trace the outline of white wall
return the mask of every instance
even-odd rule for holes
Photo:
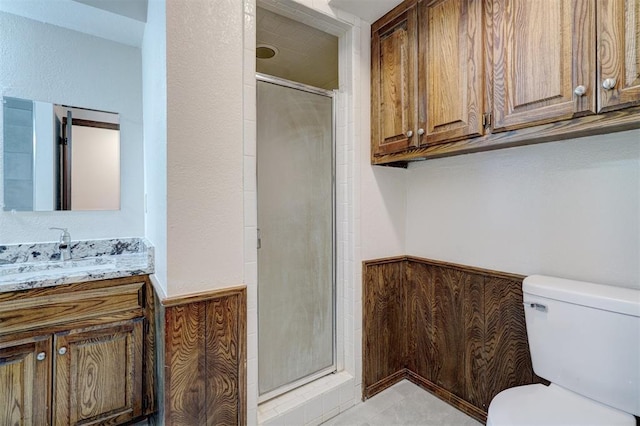
[[[406,254],[521,274],[542,274],[629,287],[640,287],[640,130],[625,132],[427,161],[410,165],[408,172]]]
[[[171,1],[166,3],[167,118],[167,295],[171,296],[241,284],[243,280],[243,15],[243,2],[236,0],[194,0],[190,1]]]
[[[147,19],[142,48],[143,101],[144,119],[144,157],[146,209],[145,214],[145,235],[155,247],[155,273],[153,277],[157,289],[166,296],[167,288],[167,123],[167,83],[166,60],[166,5],[164,0],[154,0],[149,2]]]
[[[52,226],[68,227],[73,240],[99,238],[141,236],[144,231],[143,202],[143,167],[141,68],[140,49],[120,44],[0,12],[0,49],[2,56],[0,63],[0,95],[57,103],[120,113],[122,189],[121,210],[100,212],[28,212],[20,213],[0,212],[0,242],[5,244],[56,240],[58,233],[47,229]],[[19,36],[28,35],[28,39]]]

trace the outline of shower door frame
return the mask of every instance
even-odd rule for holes
[[[332,103],[331,120],[331,213],[331,249],[332,271],[331,275],[332,297],[332,362],[331,366],[318,371],[275,389],[262,395],[258,394],[258,403],[262,403],[337,371],[338,362],[337,357],[337,289],[337,255],[336,192],[336,90],[323,89],[308,85],[261,73],[256,73],[256,82],[263,82],[330,98]],[[258,280],[257,290],[259,301],[260,284],[258,271]],[[258,330],[258,343],[260,338],[260,325],[258,320],[257,326]],[[258,312],[260,307],[258,302]],[[258,230],[258,239],[260,238]],[[258,262],[258,270],[260,266]]]

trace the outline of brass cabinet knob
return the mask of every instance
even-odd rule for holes
[[[604,80],[602,84],[602,87],[607,90],[612,90],[616,85],[616,79],[614,78],[608,78]]]

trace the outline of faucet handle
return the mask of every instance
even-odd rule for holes
[[[71,238],[67,228],[51,227],[48,229],[53,230],[58,230],[62,231],[60,237],[60,243],[68,244],[71,242]]]

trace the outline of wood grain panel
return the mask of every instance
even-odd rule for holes
[[[523,0],[494,1],[493,37],[494,131],[510,130],[533,125],[568,119],[577,114],[595,113],[594,106],[595,94],[591,87],[594,75],[593,67],[594,53],[593,48],[595,15],[594,2],[590,0],[548,0],[543,2]],[[579,84],[589,89],[581,98],[577,98],[573,91]]]
[[[363,394],[365,398],[377,393],[403,378],[407,378],[480,421],[485,421],[489,402],[500,391],[506,388],[540,381],[532,372],[522,305],[522,276],[415,257],[400,257],[365,262],[363,276]],[[399,357],[397,348],[406,344],[406,355]],[[404,307],[401,312],[387,308],[391,304]],[[405,297],[405,303],[396,298]]]
[[[640,0],[603,0],[598,2],[597,37],[597,81],[599,97],[598,102],[598,113],[640,104]],[[617,81],[615,86],[611,91],[603,88],[602,83],[609,78],[613,78]]]
[[[409,316],[408,325],[409,329],[408,342],[408,369],[421,377],[431,380],[433,376],[433,367],[436,363],[434,328],[434,309],[435,305],[434,292],[434,268],[424,263],[408,261],[406,265],[406,281],[408,289],[408,302]]]
[[[482,121],[484,94],[483,90],[484,76],[483,55],[484,51],[483,38],[483,17],[482,2],[471,0],[433,0],[419,4],[419,100],[419,127],[426,130],[420,144],[431,144],[449,140],[478,136],[483,133]]]
[[[495,277],[486,276],[484,290],[486,303],[485,320],[485,349],[486,375],[482,382],[484,386],[481,407],[487,409],[492,398],[506,388],[538,382],[533,372],[526,331],[523,303],[522,288],[522,280],[513,280]]]
[[[474,381],[481,372],[483,336],[482,276],[454,269],[439,267],[433,267],[434,304],[433,315],[434,339],[434,359],[432,363],[432,370],[431,381],[457,395],[468,400],[477,399],[477,395],[474,387]],[[476,300],[471,299],[475,296]]]
[[[243,394],[244,373],[243,362],[245,358],[244,339],[245,317],[241,314],[245,312],[244,299],[239,294],[232,296],[207,302],[207,319],[206,344],[207,364],[214,359],[213,368],[207,368],[207,418],[209,424],[245,424],[246,398]]]
[[[464,320],[465,348],[464,359],[464,392],[461,396],[475,406],[481,406],[483,399],[482,384],[486,379],[486,365],[487,355],[486,351],[485,318],[486,301],[484,297],[484,284],[485,276],[468,272],[459,272],[456,278],[464,281],[464,295],[462,309]]]
[[[37,426],[50,424],[50,417],[49,402],[51,387],[51,353],[52,341],[51,336],[43,336],[36,338],[22,339],[0,344],[0,407],[0,425],[11,425]],[[39,361],[36,357],[40,353],[44,354],[44,359]]]
[[[184,304],[172,299],[163,307],[165,314],[164,328],[165,332],[164,348],[165,368],[164,420],[167,424],[246,425],[246,287],[235,287],[231,289],[224,289],[181,299]]]
[[[404,282],[404,261],[385,261],[381,263],[364,264],[363,276],[363,350],[367,355],[363,360],[363,395],[367,397],[372,395],[372,386],[404,369],[407,349],[406,330],[406,292]]]
[[[164,401],[165,409],[165,419],[168,424],[182,425],[194,424],[202,425],[206,424],[205,377],[206,360],[205,349],[205,341],[206,307],[205,303],[195,303],[186,305],[167,308],[165,312],[165,397]]]

